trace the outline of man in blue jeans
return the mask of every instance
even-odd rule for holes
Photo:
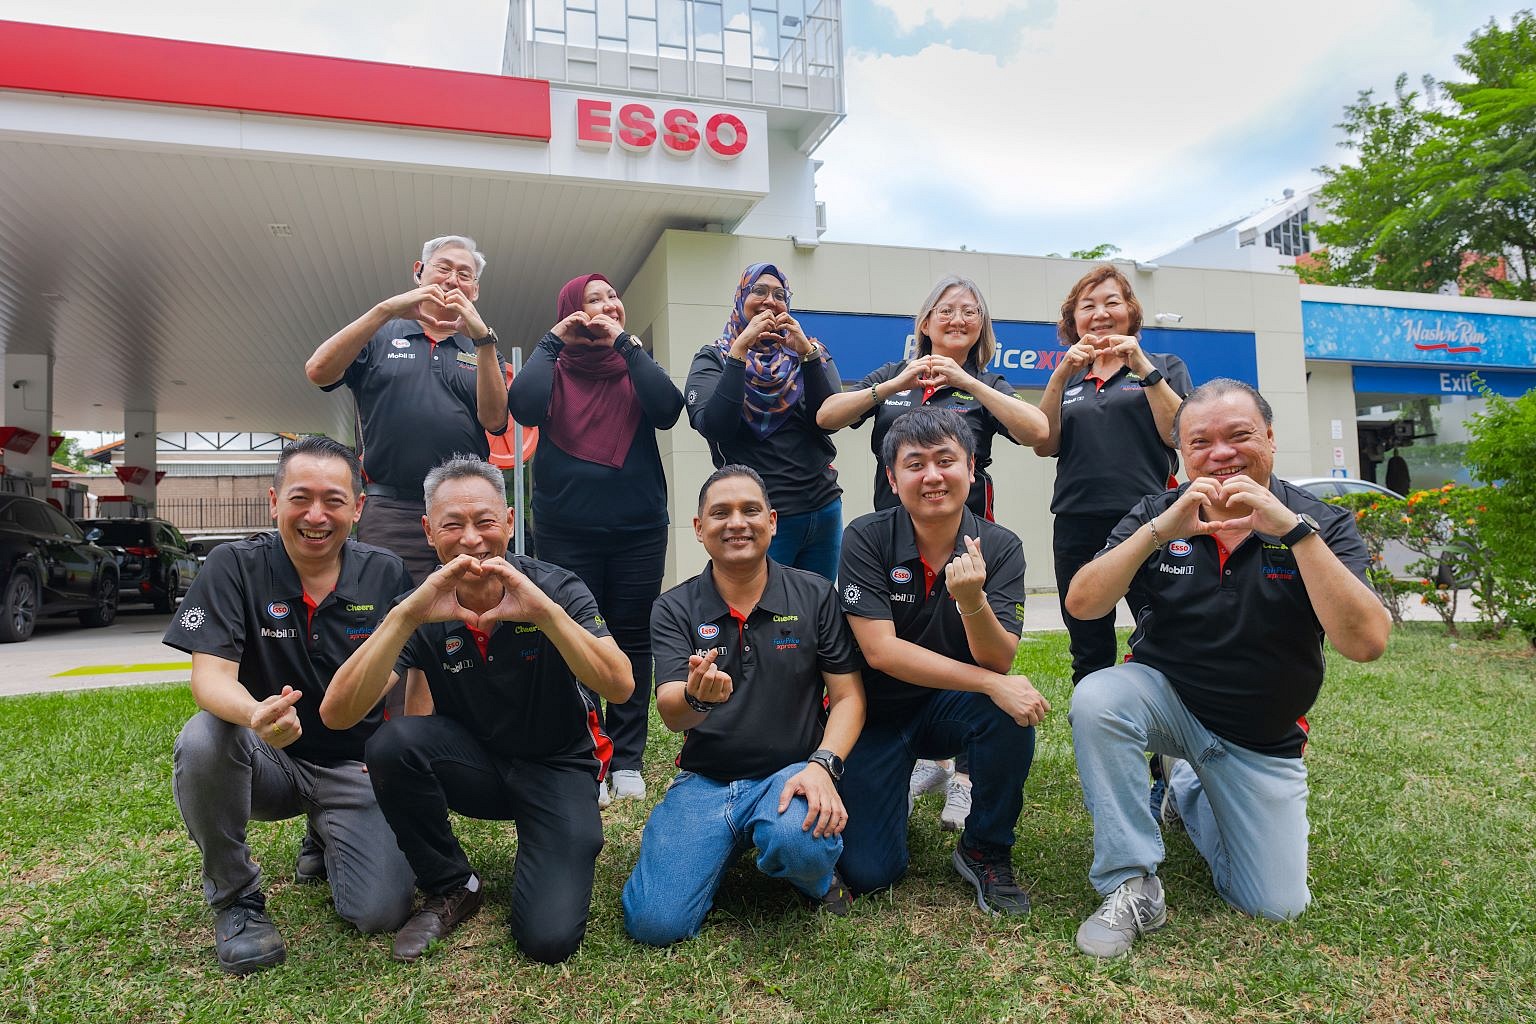
[[[856,894],[892,885],[907,870],[908,781],[917,758],[938,759],[963,750],[970,756],[974,801],[952,861],[958,873],[975,888],[978,907],[993,914],[1026,915],[1030,899],[1015,883],[1010,854],[1034,747],[1034,729],[1050,708],[1025,676],[1009,674],[1020,635],[1025,562],[1018,537],[965,506],[974,475],[975,435],[959,412],[923,407],[897,419],[885,437],[881,458],[901,506],[859,517],[845,532],[840,577],[842,605],[865,660],[869,719],[850,757],[843,793],[850,817],[838,870]]]
[[[727,464],[709,477],[701,491],[695,532],[711,558],[703,573],[660,596],[651,614],[657,709],[668,728],[686,733],[677,776],[645,825],[638,863],[622,892],[626,930],[638,941],[658,947],[692,937],[701,927],[723,876],[741,851],[756,846],[758,868],[771,877],[784,878],[827,912],[846,913],[849,895],[835,873],[847,817],[838,789],[845,758],[859,733],[865,708],[856,655],[831,583],[816,574],[779,565],[766,555],[777,523],[761,477],[749,467]]]
[[[1220,377],[1188,395],[1174,420],[1174,438],[1192,482],[1140,501],[1112,532],[1103,551],[1074,577],[1065,602],[1076,617],[1088,620],[1108,612],[1136,581],[1150,597],[1131,639],[1131,661],[1089,674],[1076,686],[1070,717],[1084,800],[1094,822],[1094,858],[1089,879],[1104,901],[1076,932],[1079,949],[1095,957],[1117,957],[1129,951],[1136,938],[1166,923],[1166,902],[1157,870],[1165,849],[1148,801],[1145,751],[1162,756],[1167,787],[1160,815],[1166,825],[1181,819],[1225,900],[1247,915],[1291,919],[1307,907],[1306,714],[1319,694],[1324,675],[1323,638],[1351,661],[1371,661],[1383,654],[1391,625],[1387,612],[1364,579],[1369,558],[1348,511],[1322,503],[1272,474],[1275,449],[1270,406],[1254,388]]]

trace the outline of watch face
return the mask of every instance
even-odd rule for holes
[[[1305,513],[1300,513],[1298,517],[1300,521],[1315,531],[1319,530],[1319,525],[1313,516]]]

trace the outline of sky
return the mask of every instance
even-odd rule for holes
[[[842,0],[847,118],[819,149],[818,197],[828,204],[829,240],[1029,254],[1063,253],[1111,242],[1132,258],[1150,259],[1196,235],[1316,183],[1317,166],[1347,160],[1336,124],[1361,89],[1389,95],[1398,73],[1456,80],[1453,58],[1473,31],[1494,17],[1506,25],[1519,0],[1163,0],[1065,0]],[[499,72],[508,0],[460,0],[444,6],[397,0],[274,0],[242,5],[142,0],[0,0],[0,18],[492,73]]]

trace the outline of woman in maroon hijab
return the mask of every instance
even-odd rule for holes
[[[519,423],[541,427],[541,441],[533,463],[533,537],[537,558],[573,571],[590,589],[616,641],[631,661],[636,690],[628,702],[607,707],[605,729],[613,743],[613,797],[641,799],[646,791],[640,768],[646,740],[652,671],[649,619],[651,607],[661,590],[668,533],[667,487],[657,444],[657,431],[672,427],[684,406],[682,396],[665,371],[625,329],[625,309],[617,292],[601,273],[577,276],[560,289],[556,325],[541,339],[509,390],[509,408]],[[608,782],[600,786],[600,805],[609,802]]]

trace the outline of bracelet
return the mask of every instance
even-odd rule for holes
[[[701,700],[685,690],[685,702],[695,711],[701,713],[707,713],[719,706],[719,702],[709,702]]]
[[[1151,536],[1155,546],[1155,550],[1161,550],[1164,544],[1160,539],[1155,524],[1155,519],[1149,519],[1147,524],[1149,528]]]
[[[874,407],[878,407],[882,401],[877,389],[877,385],[872,384],[868,390],[872,397]]]
[[[983,593],[981,603],[974,609],[970,611],[960,611],[961,617],[968,617],[977,614],[987,607],[987,602],[985,593]],[[958,602],[957,609],[958,611]]]

